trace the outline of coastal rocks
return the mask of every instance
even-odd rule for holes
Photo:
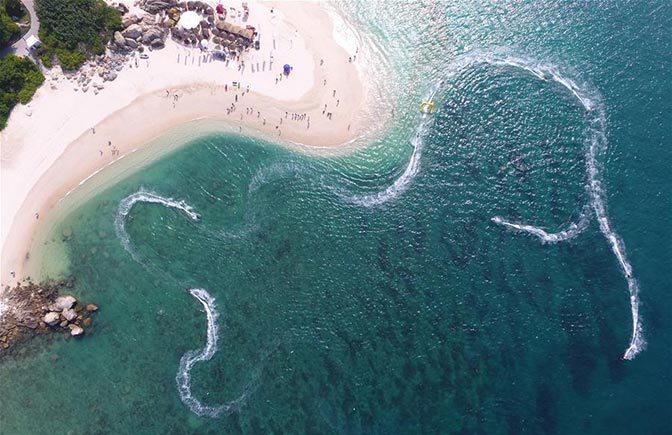
[[[127,28],[132,25],[135,24],[139,23],[142,19],[136,15],[132,14],[127,16],[122,19],[122,24],[124,28]]]
[[[156,39],[150,43],[152,44],[150,45],[152,49],[160,49],[164,48],[165,44],[162,40],[158,39]]]
[[[155,14],[161,11],[168,9],[177,5],[177,0],[142,0],[139,5],[142,9],[152,14]]]
[[[70,332],[71,336],[75,337],[80,336],[84,334],[84,330],[83,328],[79,326],[74,324],[71,324],[67,326],[70,330]]]
[[[146,45],[150,45],[154,41],[158,39],[162,41],[166,38],[163,30],[159,27],[152,27],[145,32],[142,37],[142,43]]]
[[[141,20],[143,24],[152,25],[156,24],[156,20],[155,20],[154,16],[150,15],[144,15]]]
[[[121,48],[125,47],[126,43],[126,40],[122,33],[118,31],[115,31],[113,37],[114,41],[117,46]]]
[[[139,45],[135,39],[127,38],[126,39],[126,45],[130,48],[132,49],[136,49]]]
[[[129,11],[128,7],[124,4],[123,3],[119,3],[119,4],[115,6],[120,15],[123,15],[129,12]]]
[[[125,38],[126,38],[124,42],[127,43],[126,41],[129,39],[135,40],[139,38],[143,35],[142,28],[137,24],[132,24],[122,32],[121,31],[121,35]]]
[[[69,322],[73,321],[77,318],[77,314],[78,315],[76,311],[72,309],[66,309],[61,312],[61,313],[65,319]]]
[[[95,304],[78,304],[76,298],[71,295],[58,295],[59,291],[74,287],[74,282],[71,278],[57,283],[34,284],[28,280],[19,283],[13,288],[5,287],[0,302],[0,357],[7,352],[13,352],[17,344],[37,335],[58,332],[64,333],[68,336],[80,337],[87,334],[85,328],[90,328],[92,324],[91,314],[99,310]],[[22,348],[17,351],[22,352]]]
[[[104,74],[103,79],[105,81],[114,81],[117,77],[117,73],[112,71]]]
[[[51,311],[53,312],[48,312],[43,318],[44,323],[45,323],[50,326],[53,326],[59,323],[60,323],[60,316],[58,312],[55,312]]]
[[[76,298],[70,295],[65,295],[57,297],[53,304],[49,308],[54,311],[60,311],[72,308],[76,302]]]

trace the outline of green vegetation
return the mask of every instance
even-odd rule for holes
[[[36,12],[40,21],[40,38],[43,44],[43,52],[41,59],[46,67],[51,67],[55,55],[64,70],[76,70],[91,54],[100,54],[104,52],[106,42],[110,40],[114,32],[122,28],[120,15],[117,10],[109,6],[102,0],[36,0]]]
[[[0,5],[4,3],[5,8],[7,13],[10,17],[16,17],[20,19],[26,15],[27,11],[20,0],[0,0]]]
[[[0,59],[0,131],[4,128],[12,108],[19,102],[25,104],[29,102],[37,89],[44,81],[44,77],[37,67],[30,59],[18,57],[12,54]]]
[[[5,2],[2,0],[0,0],[0,48],[6,47],[21,36],[21,29],[17,24],[13,22],[5,6]]]

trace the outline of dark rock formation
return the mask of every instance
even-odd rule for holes
[[[70,336],[81,336],[85,334],[84,326],[88,327],[91,323],[90,314],[98,310],[97,306],[90,304],[85,307],[77,302],[76,298],[70,295],[57,296],[60,292],[73,286],[73,280],[69,279],[55,283],[45,283],[37,285],[29,281],[23,282],[12,288],[6,286],[0,298],[0,357],[18,343],[37,335],[52,332],[66,332]]]

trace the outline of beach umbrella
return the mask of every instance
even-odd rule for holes
[[[284,73],[287,75],[289,74],[291,70],[291,66],[289,64],[285,64],[283,68]]]

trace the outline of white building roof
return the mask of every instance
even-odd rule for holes
[[[40,40],[35,36],[33,35],[29,35],[25,40],[27,45],[29,49],[31,49],[36,46],[40,44]]]

